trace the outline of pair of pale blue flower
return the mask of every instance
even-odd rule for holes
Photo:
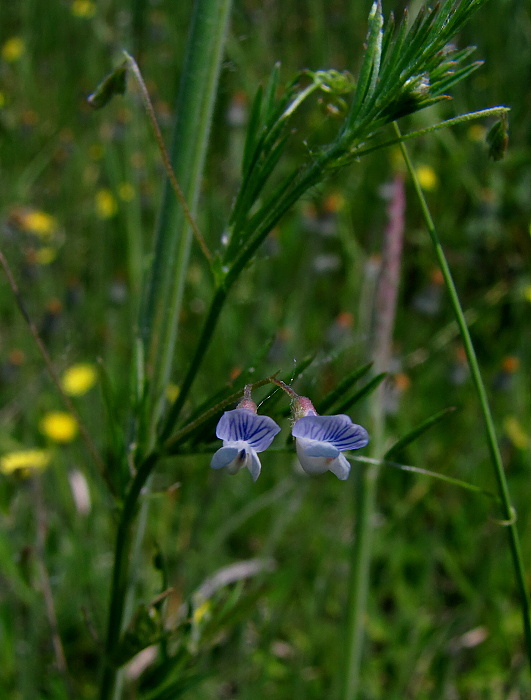
[[[347,480],[351,466],[342,452],[364,447],[370,441],[365,428],[353,423],[347,415],[336,415],[324,416],[318,415],[308,399],[299,396],[298,410],[294,411],[295,420],[292,427],[292,434],[295,438],[297,455],[303,470],[310,474],[319,474],[329,470],[341,480]],[[215,469],[226,467],[230,474],[234,474],[244,467],[248,468],[255,482],[261,472],[261,464],[257,453],[267,449],[281,429],[274,420],[267,416],[257,414],[254,402],[246,400],[235,409],[224,413],[217,426],[216,433],[217,437],[223,440],[223,446],[212,456],[211,467]]]

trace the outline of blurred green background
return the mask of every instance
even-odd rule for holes
[[[0,248],[12,267],[23,298],[60,375],[85,363],[93,373],[99,357],[114,388],[119,419],[125,421],[139,286],[148,258],[164,177],[160,157],[135,87],[100,113],[92,111],[85,98],[128,49],[139,62],[165,136],[168,140],[192,4],[163,1],[22,0],[0,4]],[[326,698],[336,688],[352,534],[355,479],[343,484],[327,473],[318,479],[302,478],[288,453],[264,454],[261,479],[254,486],[246,473],[229,479],[209,470],[209,453],[168,460],[155,479],[140,579],[141,597],[148,604],[165,585],[174,587],[167,607],[175,612],[206,577],[221,567],[252,557],[273,557],[275,569],[233,589],[219,590],[209,608],[193,615],[184,636],[191,666],[200,678],[186,698]],[[97,686],[99,641],[104,634],[114,528],[112,508],[73,427],[52,412],[64,410],[3,274],[0,278],[0,592],[0,692],[8,698],[91,698]],[[414,141],[410,148],[458,286],[488,388],[519,524],[525,560],[531,572],[530,502],[531,189],[530,124],[531,16],[524,0],[490,0],[457,39],[459,46],[474,44],[485,65],[454,91],[454,99],[405,120],[405,131],[472,110],[501,104],[511,107],[509,151],[502,162],[489,161],[484,137],[490,124],[477,122]],[[491,501],[436,481],[387,468],[380,475],[362,698],[525,699],[531,693],[506,538]],[[235,288],[194,391],[192,406],[252,365],[258,379],[276,370],[291,371],[311,352],[317,359],[293,387],[315,400],[366,360],[371,297],[386,221],[385,186],[402,167],[393,149],[366,157],[307,196],[268,238],[256,261]],[[495,490],[478,406],[459,339],[413,191],[406,184],[406,229],[391,373],[386,395],[388,445],[433,413],[451,405],[458,409],[403,453],[401,460]],[[236,191],[249,102],[278,60],[284,82],[303,68],[358,71],[370,3],[341,0],[235,1],[198,218],[211,250],[217,248]],[[197,249],[189,268],[175,378],[178,387],[213,287]],[[100,392],[91,382],[70,392],[102,454],[112,439]],[[304,137],[326,117],[315,107],[296,126],[288,156],[293,162],[304,150]],[[6,456],[27,449],[46,450],[46,467],[13,470]],[[56,633],[60,635],[71,682],[57,666]],[[133,666],[128,697],[137,697],[144,681]],[[370,428],[367,405],[360,403],[352,419]],[[387,1],[383,12],[401,14],[404,3]],[[230,615],[220,614],[231,595],[238,601]]]

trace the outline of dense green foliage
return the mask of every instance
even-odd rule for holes
[[[409,147],[458,286],[488,390],[521,535],[524,562],[531,572],[529,455],[531,449],[530,358],[530,220],[529,13],[522,0],[487,1],[454,40],[458,57],[486,62],[450,90],[448,76],[436,70],[435,96],[453,94],[414,114],[410,100],[428,101],[423,73],[405,98],[396,74],[390,34],[384,33],[381,66],[389,94],[372,104],[374,62],[360,66],[370,4],[343,0],[294,2],[239,0],[234,4],[197,213],[197,223],[213,256],[212,268],[195,242],[187,266],[167,409],[183,384],[214,293],[228,295],[194,384],[166,422],[165,437],[225,397],[277,371],[322,412],[348,412],[372,433],[369,391],[375,289],[387,219],[386,186],[405,175],[395,146],[356,159],[357,152],[395,136],[391,129],[374,135],[371,129],[402,115],[402,131],[411,132],[465,112],[502,104],[510,107],[510,143],[504,160],[490,160],[486,135],[494,120],[469,122],[410,141]],[[189,20],[188,3],[23,0],[0,5],[0,247],[16,278],[21,296],[60,375],[82,362],[98,368],[98,385],[71,397],[104,462],[108,482],[123,498],[130,475],[128,441],[145,438],[138,349],[134,343],[143,277],[149,264],[166,174],[134,80],[100,112],[92,110],[86,98],[127,51],[137,59],[168,143]],[[329,474],[309,479],[298,470],[286,430],[262,459],[262,475],[254,485],[246,472],[232,478],[208,469],[215,440],[216,413],[161,460],[151,478],[143,541],[131,570],[138,586],[136,610],[114,661],[125,664],[144,646],[161,642],[157,660],[147,656],[144,674],[137,658],[127,667],[125,698],[326,698],[338,689],[357,478],[342,483]],[[43,419],[64,408],[4,276],[0,276],[0,636],[0,696],[12,698],[92,698],[97,692],[107,621],[114,541],[122,500],[112,499],[81,438],[57,437]],[[360,698],[526,698],[531,692],[518,598],[500,511],[491,497],[387,465],[379,474]],[[401,443],[390,455],[397,462],[427,469],[495,491],[479,406],[417,200],[406,181],[406,223],[398,305],[386,391],[382,453],[439,411],[445,414],[414,441]],[[251,559],[258,572],[201,597],[199,590],[218,570]],[[9,472],[9,454],[44,449],[45,469]],[[260,409],[288,425],[286,405],[271,387],[260,387],[255,398],[266,399]],[[321,83],[284,119],[285,111],[311,82]],[[328,173],[324,183],[311,168],[320,157]],[[403,2],[382,9],[400,19]],[[479,47],[470,59],[459,53],[471,44]],[[245,137],[248,121],[255,125],[257,138]],[[238,187],[254,168],[246,190]]]

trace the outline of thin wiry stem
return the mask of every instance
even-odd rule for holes
[[[515,513],[511,500],[486,391],[469,330],[449,266],[437,233],[429,208],[405,145],[401,142],[400,147],[409,173],[412,179],[415,190],[442,275],[444,279],[465,350],[473,382],[477,393],[484,422],[487,441],[500,497],[503,521],[506,526],[516,582],[519,590],[525,641],[527,650],[528,660],[531,666],[531,609]],[[399,128],[395,123],[397,137],[401,136]]]
[[[155,112],[146,86],[138,66],[134,58],[125,51],[123,51],[125,57],[134,77],[139,87],[146,112],[151,123],[163,162],[164,167],[171,185],[182,208],[186,218],[202,251],[209,263],[212,263],[212,255],[196,222],[191,212],[181,188],[177,180],[157,121]]]

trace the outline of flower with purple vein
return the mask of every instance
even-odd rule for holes
[[[296,420],[292,428],[292,433],[295,438],[297,454],[301,465],[304,471],[310,474],[318,474],[329,470],[342,480],[346,480],[350,472],[350,465],[342,452],[349,450],[361,448],[367,445],[369,441],[368,433],[363,427],[353,424],[349,416],[343,414],[327,416],[321,416],[316,413],[308,399],[299,397],[308,403],[301,407],[300,402],[295,401],[295,416],[305,413]]]
[[[261,464],[257,454],[267,449],[276,435],[280,431],[280,427],[270,417],[256,414],[256,406],[247,396],[236,409],[225,412],[218,423],[216,430],[217,437],[223,440],[223,446],[212,456],[211,467],[215,469],[226,467],[229,473],[234,474],[244,467],[248,468],[254,481],[256,481],[261,471]]]

